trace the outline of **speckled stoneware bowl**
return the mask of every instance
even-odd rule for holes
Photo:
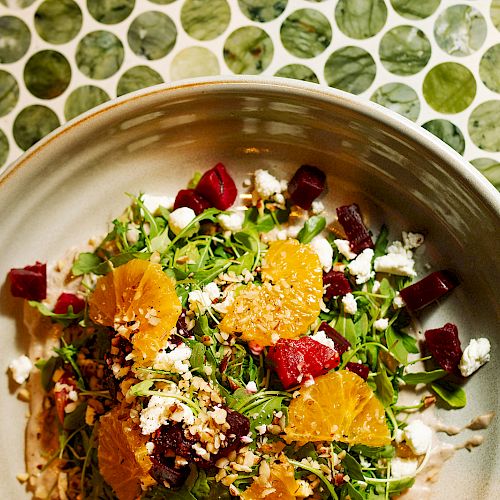
[[[450,320],[458,325],[463,344],[471,337],[487,336],[492,341],[492,360],[467,382],[468,406],[460,411],[437,411],[446,423],[464,425],[474,416],[499,409],[498,345],[500,261],[500,194],[461,157],[423,129],[374,104],[364,102],[348,94],[290,80],[246,78],[219,79],[153,87],[106,104],[70,122],[37,144],[12,166],[0,180],[0,233],[2,237],[2,258],[0,262],[2,281],[9,269],[40,261],[56,261],[70,248],[85,243],[89,237],[105,232],[109,220],[120,214],[129,201],[124,192],[174,195],[181,186],[185,186],[195,170],[205,170],[222,160],[240,183],[258,168],[266,168],[285,179],[302,163],[316,164],[328,174],[328,190],[323,199],[333,219],[334,207],[354,200],[360,204],[370,226],[377,230],[382,221],[388,222],[395,240],[403,227],[427,232],[425,251],[429,267],[420,266],[420,273],[445,267],[458,270],[463,284],[438,307],[432,307],[420,316],[424,328],[439,326]],[[484,434],[486,442],[470,454],[463,450],[445,464],[432,498],[495,498],[498,493],[500,444],[497,419]],[[6,376],[1,376],[0,415],[1,498],[24,498],[25,493],[14,477],[24,470],[24,426],[27,406],[16,399]],[[1,370],[4,374],[11,359],[27,350],[20,316],[22,301],[10,299],[7,284],[2,285],[0,300]],[[458,443],[469,437],[465,434],[447,440]]]

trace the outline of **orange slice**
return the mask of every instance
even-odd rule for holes
[[[262,271],[264,283],[260,286],[251,284],[244,288],[236,298],[232,306],[219,325],[220,329],[226,333],[239,334],[244,341],[252,341],[262,346],[273,345],[280,338],[297,338],[305,333],[318,316],[320,311],[320,303],[323,293],[322,270],[318,257],[309,245],[300,244],[297,240],[290,239],[272,243],[266,256]]]
[[[366,382],[356,374],[346,370],[342,370],[317,377],[313,385],[300,387],[300,396],[291,401],[288,413],[288,422],[285,432],[287,442],[332,441],[341,441],[351,445],[360,444],[371,446],[383,446],[391,443],[389,430],[386,423],[384,409],[382,405]]]
[[[281,462],[274,462],[269,465],[269,470],[264,473],[261,465],[259,476],[255,479],[251,486],[245,490],[241,496],[243,500],[279,499],[284,500],[295,500],[299,485],[294,476],[294,467],[288,461],[285,456],[280,457]]]
[[[134,347],[135,361],[144,366],[151,365],[159,350],[164,347],[165,343],[181,312],[181,305],[176,293],[174,283],[162,270],[161,265],[152,263],[146,260],[134,259],[110,272],[106,275],[98,279],[95,289],[89,300],[89,316],[94,322],[107,326],[113,326],[119,334],[131,340]]]
[[[145,446],[148,437],[142,435],[139,429],[132,424],[127,410],[116,407],[101,418],[98,437],[98,457],[99,469],[104,479],[113,489],[119,500],[134,500],[141,495],[143,489],[156,483],[148,472],[152,465]]]

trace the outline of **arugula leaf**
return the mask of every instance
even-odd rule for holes
[[[375,382],[377,389],[377,394],[379,399],[384,407],[388,407],[393,403],[394,397],[394,389],[392,384],[387,374],[385,366],[379,360],[378,367],[378,373],[375,378]]]
[[[465,391],[458,385],[448,381],[439,381],[441,382],[432,383],[431,387],[434,392],[452,408],[461,408],[466,406],[467,400]]]
[[[393,329],[390,325],[385,332],[386,343],[392,355],[399,363],[403,364],[407,363],[408,356],[408,352],[405,346],[402,338],[400,334]]]
[[[381,257],[379,256],[385,255],[388,242],[388,227],[384,224],[381,228],[378,236],[375,243],[374,248],[374,258]]]
[[[337,331],[349,341],[351,345],[351,348],[353,348],[357,345],[358,341],[356,334],[355,326],[352,319],[347,317],[346,315],[340,315],[337,320],[334,327]]]
[[[202,343],[197,341],[192,341],[194,342],[190,342],[190,347],[192,351],[190,359],[190,363],[193,370],[198,369],[203,371],[204,364],[206,347]]]
[[[274,412],[277,412],[281,410],[284,398],[282,397],[271,397],[263,402],[263,403],[253,408],[252,409],[250,414],[252,418],[250,418],[250,430],[255,433],[255,428],[262,425],[267,425],[271,424],[274,417]]]
[[[397,480],[391,480],[388,485],[388,489],[389,493],[397,493],[405,490],[413,486],[415,479],[414,477],[406,477],[408,478],[404,478]]]
[[[44,304],[40,302],[31,300],[27,302],[30,306],[35,308],[44,316],[50,317],[53,320],[66,326],[75,321],[83,318],[84,314],[84,310],[83,310],[76,314],[72,312],[72,306],[69,306],[67,313],[57,314],[53,312]]]
[[[195,171],[195,172],[193,175],[193,176],[189,182],[187,188],[190,189],[195,189],[199,182],[202,176],[202,173],[199,171]]]
[[[350,454],[345,450],[343,450],[337,443],[332,443],[332,447],[337,454],[343,451],[347,452],[342,460],[342,464],[344,468],[352,479],[360,480],[362,481],[365,479],[362,470],[361,466],[357,460]]]
[[[168,225],[163,231],[154,237],[150,241],[150,248],[152,252],[156,251],[162,254],[166,251],[170,243],[169,232]]]
[[[364,500],[367,496],[362,492],[355,489],[354,485],[349,482],[343,485],[341,491],[341,500],[342,500],[349,498],[351,500]]]
[[[447,375],[447,371],[440,369],[432,371],[426,372],[409,373],[401,377],[407,385],[416,385],[422,383],[427,384],[435,381]]]
[[[244,229],[252,229],[258,233],[266,233],[273,229],[276,225],[276,223],[270,212],[266,210],[262,215],[261,215],[256,207],[252,207],[246,211],[243,226]]]
[[[92,272],[98,266],[102,263],[102,259],[95,254],[89,252],[79,253],[78,257],[72,266],[71,271],[74,276],[80,276]]]
[[[297,238],[300,242],[306,244],[312,241],[313,238],[322,232],[326,225],[326,219],[322,216],[311,216],[305,223],[303,227],[299,232]]]
[[[80,428],[85,425],[85,418],[87,407],[87,402],[83,402],[78,405],[72,412],[65,415],[64,420],[64,430],[75,430]]]
[[[383,447],[371,447],[364,445],[355,445],[351,447],[351,451],[355,452],[365,457],[376,459],[381,458],[392,458],[395,454],[395,448],[391,445],[387,445]]]
[[[47,360],[41,359],[35,363],[36,367],[41,370],[41,384],[45,391],[48,392],[53,384],[52,378],[55,371],[60,365],[60,358],[53,356]]]
[[[81,372],[74,358],[78,352],[78,348],[71,344],[67,345],[63,345],[62,347],[53,349],[64,361],[72,366],[74,372],[77,377],[77,384],[80,389],[85,389],[85,383]]]

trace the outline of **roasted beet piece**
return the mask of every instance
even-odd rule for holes
[[[351,287],[349,282],[345,276],[343,272],[331,270],[327,273],[323,273],[323,285],[326,289],[324,295],[327,300],[337,296],[343,296],[351,292]]]
[[[196,187],[195,191],[209,202],[210,205],[220,210],[227,210],[234,202],[237,195],[237,189],[234,181],[222,163],[218,163],[216,166],[204,173]]]
[[[428,349],[441,368],[450,373],[457,372],[458,365],[462,356],[462,351],[457,328],[455,324],[447,323],[442,327],[425,331],[425,338]]]
[[[316,341],[310,337],[303,337],[299,339],[279,339],[275,346],[270,348],[267,358],[271,363],[285,389],[293,386],[310,379],[326,373],[330,370],[338,366],[340,362],[340,357],[338,352]]]
[[[325,173],[315,166],[306,165],[302,165],[294,174],[288,185],[288,189],[292,202],[302,208],[307,210],[311,207],[312,203],[324,190],[326,178]]]
[[[355,373],[366,381],[368,377],[369,373],[370,370],[368,366],[360,363],[348,362],[346,365],[346,369],[354,373]]]
[[[329,339],[330,338],[334,343],[336,351],[338,352],[339,356],[342,356],[351,346],[350,342],[326,322],[323,322],[319,327],[318,331],[323,331]]]
[[[8,275],[10,282],[10,289],[11,293],[14,297],[18,297],[30,300],[40,301],[46,298],[47,283],[46,272],[46,264],[37,261],[34,265],[27,266],[21,269],[11,269]]]
[[[336,210],[338,219],[344,230],[349,241],[351,250],[356,253],[358,253],[367,248],[373,248],[374,246],[372,239],[362,219],[362,218],[358,204],[352,204],[339,207]]]
[[[441,270],[432,273],[421,280],[401,290],[400,294],[409,309],[415,311],[423,308],[440,298],[455,288],[459,284],[457,277],[449,271],[445,270]]]
[[[189,207],[198,215],[211,206],[209,202],[201,195],[193,189],[187,189],[185,190],[180,190],[177,195],[174,204],[174,210],[175,210],[181,207]]]
[[[180,467],[175,467],[175,459],[172,457],[163,457],[161,461],[156,458],[151,457],[152,466],[148,473],[159,483],[163,485],[166,481],[170,487],[178,487],[183,485],[190,473],[190,469],[188,465]]]
[[[53,313],[58,314],[65,314],[68,312],[68,308],[71,306],[74,314],[77,314],[82,311],[85,307],[85,300],[77,295],[69,293],[62,293],[58,298],[54,307]]]
[[[186,311],[187,310],[183,309],[177,321],[176,326],[177,331],[178,335],[172,335],[169,337],[169,341],[174,344],[178,345],[182,342],[182,338],[188,338],[192,336],[190,332],[187,327],[186,318]]]

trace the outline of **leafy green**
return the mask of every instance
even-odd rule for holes
[[[467,402],[466,394],[463,388],[456,384],[452,382],[448,381],[439,381],[441,382],[432,383],[431,386],[432,390],[444,401],[452,408],[461,408],[465,406]]]
[[[326,226],[326,221],[325,217],[321,216],[313,216],[306,220],[303,227],[299,232],[297,238],[300,242],[306,244],[311,242],[313,238],[321,233]]]
[[[351,479],[360,480],[364,480],[365,478],[363,474],[361,466],[357,460],[349,453],[341,448],[338,444],[334,443],[332,445],[333,449],[338,455],[342,450],[346,452],[345,456],[342,460],[342,464],[347,473]]]
[[[75,430],[85,425],[85,416],[87,407],[87,403],[83,402],[76,407],[73,412],[65,414],[64,423],[64,430]]]
[[[73,313],[72,305],[68,307],[68,313],[57,314],[50,310],[46,305],[41,302],[31,300],[27,302],[30,306],[36,308],[43,316],[47,316],[56,321],[65,325],[67,325],[72,322],[78,320],[82,319],[84,314],[84,310],[78,313]]]
[[[388,244],[388,227],[384,224],[381,228],[378,236],[375,243],[374,248],[374,258],[380,257],[386,253],[386,249]]]
[[[59,357],[52,356],[47,360],[42,359],[36,362],[35,365],[37,368],[41,370],[41,382],[42,386],[47,393],[53,385],[52,377],[56,369],[60,366],[61,362]]]
[[[384,407],[390,406],[394,401],[394,389],[390,379],[387,374],[387,371],[383,363],[379,362],[378,365],[378,373],[375,378],[375,382],[377,389],[377,394],[379,399],[382,403]]]
[[[64,361],[72,366],[74,372],[77,377],[77,384],[80,389],[85,389],[85,383],[81,372],[75,360],[75,358],[79,350],[75,345],[69,344],[71,345],[64,345],[59,348],[54,348],[54,352],[60,356]]]
[[[102,262],[101,258],[93,253],[85,252],[79,254],[71,269],[72,274],[76,276],[80,276],[85,274],[90,273]]]
[[[403,375],[402,378],[406,384],[411,385],[416,385],[421,383],[426,384],[433,382],[447,375],[447,371],[440,369],[432,371],[426,372],[422,372],[410,373]]]

